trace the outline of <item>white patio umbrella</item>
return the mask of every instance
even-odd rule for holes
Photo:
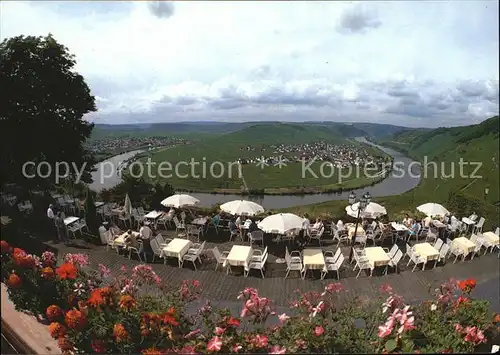
[[[175,194],[161,201],[161,204],[166,207],[170,207],[179,208],[185,207],[194,206],[200,202],[198,199],[192,196],[185,194]]]
[[[360,213],[360,218],[372,218],[374,219],[387,214],[386,208],[379,204],[371,202],[366,206],[365,210]],[[355,202],[352,206],[350,205],[346,206],[345,210],[349,216],[356,218],[358,215],[359,202]]]
[[[124,208],[124,210],[125,214],[130,215],[132,212],[132,204],[128,194],[128,192],[125,197]]]
[[[262,230],[267,233],[276,232],[282,234],[294,229],[298,229],[302,228],[304,220],[303,218],[291,213],[281,213],[266,217],[258,224],[258,228]]]
[[[435,203],[427,203],[417,207],[417,210],[427,215],[428,216],[445,216],[445,215],[450,213],[445,207],[439,204]]]
[[[221,210],[227,213],[234,215],[238,215],[253,216],[260,213],[264,212],[264,208],[260,205],[254,202],[246,200],[235,200],[222,204],[220,207]]]

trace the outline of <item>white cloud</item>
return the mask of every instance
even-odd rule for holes
[[[354,120],[387,122],[411,126],[431,126],[470,123],[498,113],[498,3],[489,1],[356,3],[324,2],[106,2],[5,2],[1,3],[0,33],[3,38],[18,35],[44,35],[50,32],[77,56],[77,69],[85,76],[97,100],[99,111],[91,117],[107,123],[189,120]]]

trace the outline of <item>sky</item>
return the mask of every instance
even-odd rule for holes
[[[83,75],[96,99],[98,111],[86,117],[97,123],[138,123],[192,121],[302,121],[379,122],[414,127],[432,127],[475,124],[499,112],[499,70],[498,1],[464,1],[325,2],[217,1],[148,2],[0,1],[0,35],[2,39],[19,35],[46,35],[50,32],[76,56],[76,70]]]

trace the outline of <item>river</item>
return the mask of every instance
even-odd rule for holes
[[[389,176],[379,183],[368,187],[354,190],[358,196],[365,192],[369,192],[372,197],[376,197],[398,195],[408,191],[417,186],[420,180],[420,169],[417,163],[395,150],[372,143],[363,138],[357,138],[358,141],[372,145],[382,150],[394,158],[394,166],[400,167],[392,171]],[[200,206],[204,207],[208,207],[218,203],[222,203],[238,199],[246,199],[254,201],[258,203],[267,209],[277,209],[319,203],[334,200],[347,200],[351,191],[345,191],[341,193],[336,193],[305,195],[276,195],[250,196],[214,194],[206,193],[189,193],[200,200]],[[127,153],[118,155],[98,164],[97,169],[93,174],[94,183],[91,184],[91,188],[98,191],[104,188],[110,188],[119,183],[121,179],[115,170],[119,163],[128,159],[143,151],[138,150]]]

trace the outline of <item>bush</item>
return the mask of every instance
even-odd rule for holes
[[[243,302],[240,317],[235,317],[226,309],[214,310],[208,302],[193,316],[188,316],[185,306],[200,297],[200,285],[198,281],[185,281],[177,288],[167,287],[148,265],[138,265],[129,272],[123,268],[121,274],[109,279],[109,271],[101,264],[97,272],[82,270],[89,260],[83,255],[66,255],[64,263],[57,268],[52,254],[43,254],[41,259],[12,248],[2,240],[2,280],[6,283],[10,297],[18,309],[36,314],[45,314],[51,323],[48,330],[57,341],[63,353],[132,353],[153,354],[182,353],[264,353],[273,354],[318,352],[329,353],[363,353],[472,352],[496,334],[500,316],[490,317],[487,312],[488,303],[469,297],[475,286],[475,280],[451,281],[441,286],[433,299],[414,306],[409,305],[387,285],[382,287],[380,297],[374,303],[357,297],[344,307],[339,307],[337,298],[343,287],[339,282],[327,285],[322,293],[312,292],[297,295],[299,299],[291,304],[295,314],[276,314],[271,300],[260,295],[256,289],[246,288],[237,297]],[[42,278],[51,295],[42,296],[33,289],[33,282],[41,282]],[[266,321],[273,317],[278,325],[266,326]]]

